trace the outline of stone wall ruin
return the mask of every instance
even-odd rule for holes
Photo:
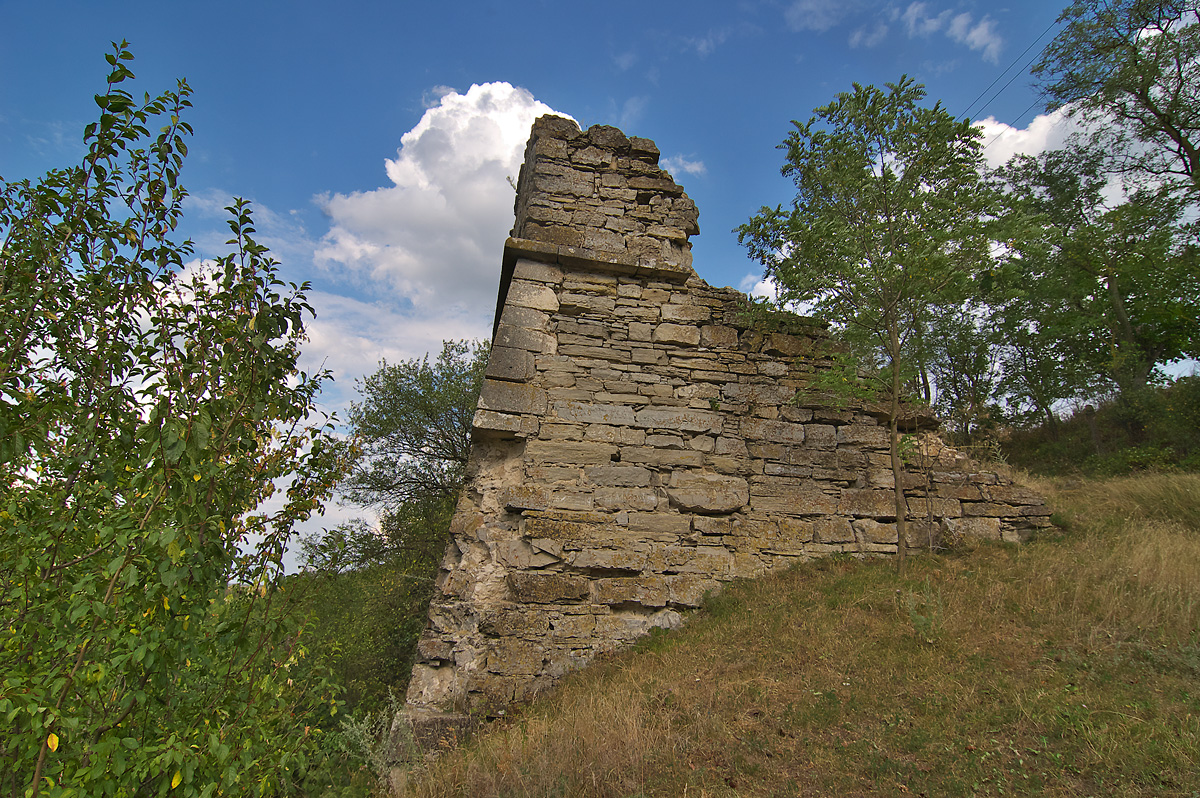
[[[809,558],[839,553],[886,556],[898,548],[885,416],[868,405],[835,406],[803,391],[816,372],[829,366],[830,345],[823,323],[784,314],[770,323],[754,322],[742,293],[707,285],[691,268],[690,236],[699,232],[696,207],[659,163],[655,144],[599,125],[584,132],[566,118],[543,117],[534,124],[518,182],[515,230],[505,246],[493,346],[474,424],[469,481],[458,506],[407,696],[411,711],[492,713],[538,694],[567,672],[658,627],[675,627],[707,592],[734,578],[759,576]],[[1049,512],[1040,497],[976,466],[956,451],[926,447],[926,467],[905,473],[912,546],[963,535],[1018,541],[1045,523]]]

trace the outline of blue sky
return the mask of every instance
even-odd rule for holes
[[[182,178],[191,193],[184,230],[202,255],[221,252],[223,207],[234,194],[255,202],[261,238],[284,264],[285,279],[311,281],[317,316],[305,357],[307,368],[324,362],[338,380],[324,396],[327,409],[338,410],[355,397],[354,379],[374,370],[381,357],[393,361],[438,350],[443,338],[485,337],[490,330],[503,241],[512,223],[512,187],[531,119],[551,109],[587,124],[609,124],[656,141],[668,167],[700,208],[701,236],[693,238],[696,271],[712,284],[749,288],[760,276],[731,231],[761,207],[791,199],[777,146],[791,126],[856,82],[881,84],[909,74],[955,115],[987,121],[988,159],[998,163],[1015,151],[1038,151],[1066,135],[1058,115],[1045,116],[1025,66],[1054,35],[1059,5],[1027,0],[1000,5],[954,0],[813,0],[541,2],[226,2],[0,0],[0,175],[11,180],[79,161],[82,129],[95,115],[93,95],[102,90],[110,41],[128,39],[134,53],[135,91],[156,94],[184,76],[193,90],[193,138]]]

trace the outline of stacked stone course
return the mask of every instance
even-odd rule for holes
[[[518,185],[515,230],[506,245],[493,347],[475,418],[468,483],[458,507],[407,698],[413,710],[493,712],[542,692],[568,671],[657,627],[673,627],[712,590],[733,578],[756,577],[804,559],[836,553],[894,554],[897,542],[887,429],[871,406],[833,407],[804,392],[816,370],[829,367],[830,346],[824,325],[794,316],[777,332],[754,322],[745,296],[731,289],[710,287],[692,272],[689,236],[698,232],[696,207],[662,168],[654,144],[603,126],[583,132],[569,120],[545,116],[534,125]],[[927,436],[921,465],[904,473],[912,546],[965,536],[1019,540],[1047,522],[1044,502]]]

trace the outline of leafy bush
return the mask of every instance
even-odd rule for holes
[[[38,181],[0,182],[0,404],[0,707],[0,794],[15,796],[274,794],[299,790],[319,746],[311,724],[338,712],[337,690],[317,672],[297,678],[306,652],[280,598],[281,558],[294,523],[318,508],[337,480],[338,460],[327,426],[313,425],[314,399],[325,376],[299,373],[296,364],[304,334],[305,286],[283,284],[275,261],[254,240],[250,210],[240,199],[229,208],[232,253],[204,265],[191,261],[191,244],[171,241],[186,193],[178,180],[191,129],[180,117],[191,104],[188,85],[139,102],[124,87],[132,56],[123,42],[108,55],[108,89],[95,98],[101,115],[86,130],[84,163],[49,173]]]

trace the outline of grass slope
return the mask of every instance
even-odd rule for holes
[[[1032,794],[1051,796],[1193,796],[1200,786],[1200,475],[1167,475],[1083,483],[1070,490],[1041,483],[1058,509],[1063,530],[1021,547],[986,544],[965,552],[917,558],[901,580],[891,562],[838,559],[813,562],[773,578],[731,585],[677,632],[656,636],[569,678],[564,688],[413,775],[420,796],[936,796]]]

